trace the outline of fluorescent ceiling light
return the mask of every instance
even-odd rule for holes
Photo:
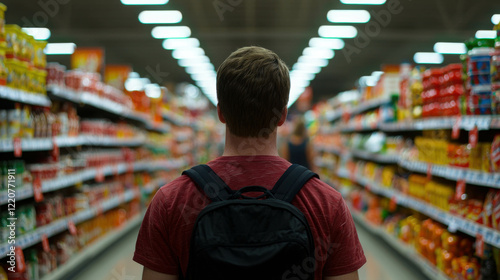
[[[463,54],[467,53],[467,49],[465,44],[463,43],[457,43],[443,42],[439,42],[434,45],[434,51],[438,53],[447,54]]]
[[[300,56],[298,60],[298,63],[302,63],[316,66],[323,67],[327,66],[329,61],[328,59],[317,58],[306,56]]]
[[[146,84],[144,87],[145,95],[151,98],[157,98],[161,97],[161,89],[159,85],[157,84]]]
[[[191,31],[189,27],[185,26],[157,26],[152,29],[152,36],[157,39],[176,38],[186,38],[190,36],[191,36]]]
[[[206,54],[202,48],[197,47],[195,48],[177,49],[173,50],[172,55],[175,59],[186,59],[203,56]]]
[[[23,28],[21,29],[29,35],[33,36],[35,40],[46,40],[50,38],[51,34],[50,30],[48,28],[38,27],[29,27],[27,28]]]
[[[478,30],[475,35],[476,38],[479,39],[495,39],[497,35],[497,31],[493,30]]]
[[[369,21],[371,17],[369,12],[365,10],[330,10],[327,15],[328,22],[329,21],[333,23],[365,23]]]
[[[291,80],[296,79],[308,80],[310,81],[314,79],[315,78],[315,74],[307,72],[306,72],[299,70],[292,70],[290,73],[290,78]]]
[[[196,66],[202,64],[211,62],[207,56],[199,56],[197,57],[190,58],[184,59],[180,59],[177,61],[180,67],[187,67]]]
[[[46,55],[69,55],[74,53],[76,46],[76,44],[72,43],[48,43],[44,51]]]
[[[500,22],[500,14],[494,14],[491,19],[491,22],[495,25],[499,24]]]
[[[164,49],[171,50],[181,48],[192,48],[199,47],[200,43],[198,39],[194,38],[169,38],[171,39],[166,39],[164,40],[162,45]]]
[[[315,37],[310,39],[309,44],[310,47],[321,48],[328,48],[336,50],[342,49],[345,45],[344,41],[342,39],[334,38],[323,38]]]
[[[414,58],[415,63],[420,64],[439,64],[443,63],[444,59],[443,55],[439,53],[427,52],[419,52],[415,53]]]
[[[203,73],[209,71],[215,71],[214,68],[214,66],[210,63],[205,63],[207,64],[202,64],[195,66],[186,67],[185,70],[188,74],[192,74]]]
[[[318,29],[318,33],[320,37],[333,38],[353,38],[357,36],[357,29],[353,26],[345,25],[347,26],[335,25],[323,25]]]
[[[363,5],[381,5],[385,3],[387,1],[385,0],[340,0],[341,3],[346,4]]]
[[[207,73],[193,74],[192,73],[191,78],[196,81],[202,81],[211,80],[215,80],[216,78],[216,76],[213,71],[212,73],[209,72],[205,72]]]
[[[303,55],[306,56],[315,58],[328,59],[332,59],[334,56],[334,51],[330,50],[332,49],[316,48],[308,47],[303,50]]]
[[[121,0],[122,4],[127,5],[163,5],[168,3],[170,1],[168,0]]]
[[[292,81],[291,79],[291,87],[297,88],[301,88],[306,87],[310,85],[310,81],[308,80],[297,79],[293,79]]]
[[[182,19],[182,14],[180,11],[174,10],[167,10],[163,11],[159,10],[147,10],[141,12],[138,17],[139,21],[144,24],[170,24],[179,23]]]
[[[322,69],[318,66],[313,65],[309,64],[301,63],[297,63],[293,66],[293,70],[303,71],[303,72],[307,73],[316,74],[320,72],[321,70]]]

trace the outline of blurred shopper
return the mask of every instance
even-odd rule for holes
[[[283,158],[289,161],[293,164],[299,164],[311,170],[314,165],[313,162],[314,157],[312,144],[310,143],[305,123],[303,117],[298,117],[294,122],[291,135],[286,142],[282,144],[281,150],[281,154]]]
[[[278,155],[277,142],[277,127],[285,123],[290,87],[289,70],[282,60],[272,51],[259,47],[244,47],[233,52],[219,67],[217,75],[217,109],[219,120],[227,126],[224,154],[207,164],[232,190],[239,190],[246,186],[261,186],[270,190],[291,164]],[[183,175],[159,189],[148,208],[139,233],[134,256],[134,260],[144,266],[143,280],[183,279],[188,270],[191,235],[199,213],[210,203],[210,199],[202,192],[188,176]],[[306,272],[312,271],[315,279],[332,279],[353,280],[358,279],[358,270],[366,261],[351,215],[341,195],[328,185],[316,178],[312,178],[304,185],[291,202],[305,217],[310,227],[314,246],[314,258],[305,259],[300,266],[293,265],[280,279],[305,279]],[[234,275],[234,279],[246,279],[248,275]],[[206,275],[205,279],[214,279],[213,275]],[[261,280],[270,279],[263,276]]]

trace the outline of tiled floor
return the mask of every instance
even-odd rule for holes
[[[362,227],[358,225],[358,234],[367,258],[367,264],[360,270],[359,274],[361,280],[422,280],[426,278],[394,251],[386,246],[378,237],[375,237],[369,233]],[[93,261],[90,265],[83,269],[73,280],[141,280],[142,266],[132,261],[132,256],[135,246],[138,229],[135,229]]]

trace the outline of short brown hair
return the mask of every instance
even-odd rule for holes
[[[271,132],[275,130],[281,114],[288,104],[290,85],[289,69],[276,53],[261,47],[252,46],[241,48],[232,53],[220,66],[217,72],[217,96],[220,109],[230,132],[238,137],[268,137]]]

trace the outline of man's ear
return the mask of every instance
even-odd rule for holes
[[[280,119],[277,125],[278,125],[278,127],[283,125],[285,123],[287,116],[287,114],[288,112],[286,107],[282,112],[281,118]]]
[[[218,103],[217,105],[217,109],[218,117],[222,124],[223,123],[225,124],[226,122],[224,117],[220,109],[220,107]]]

